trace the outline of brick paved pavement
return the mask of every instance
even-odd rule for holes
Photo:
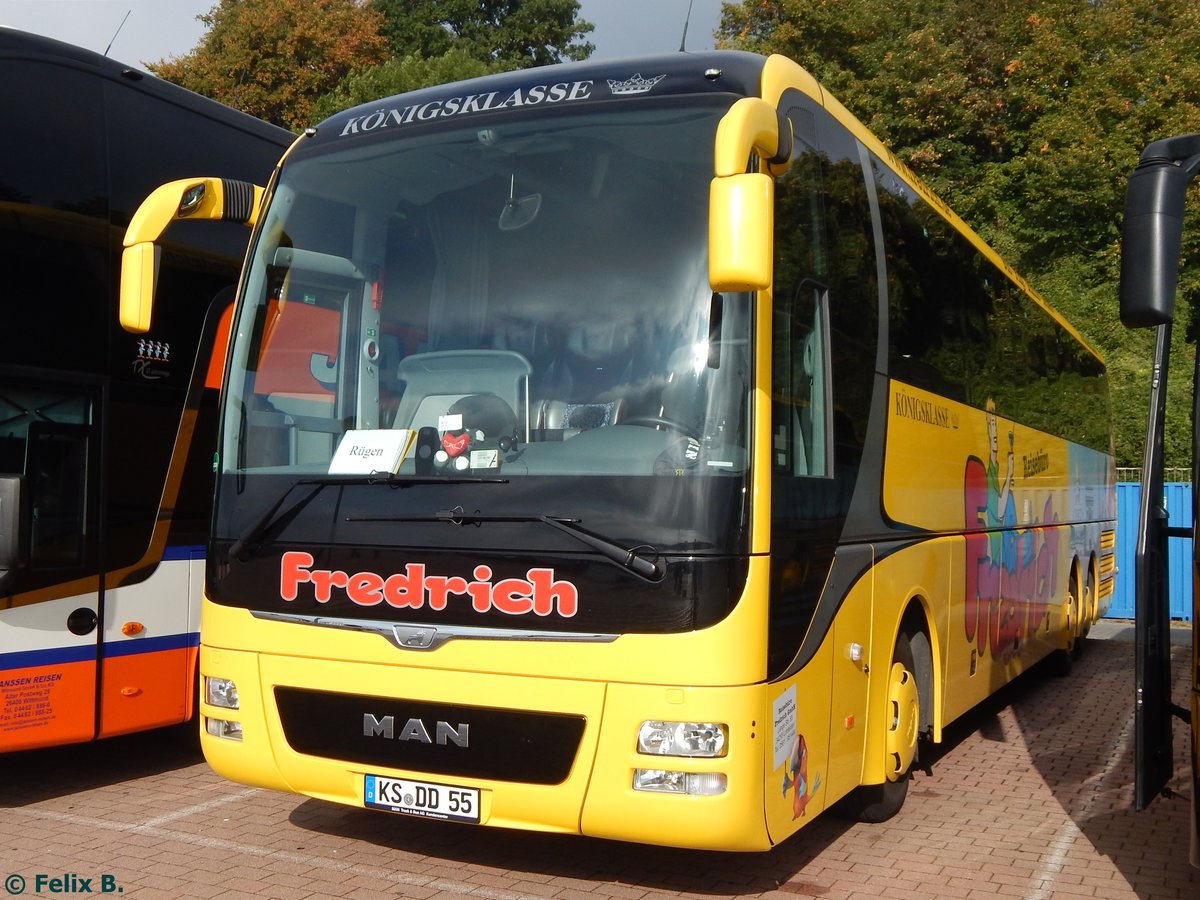
[[[169,732],[0,758],[0,878],[25,878],[25,896],[72,896],[47,883],[36,893],[36,876],[90,878],[93,895],[110,886],[133,898],[208,897],[477,897],[489,900],[720,897],[1196,898],[1200,896],[1200,873],[1187,866],[1186,798],[1160,799],[1146,813],[1131,812],[1132,643],[1121,639],[1090,642],[1085,657],[1065,681],[1035,671],[953,727],[931,763],[931,774],[918,775],[903,813],[884,825],[853,825],[826,815],[770,854],[722,854],[660,849],[588,839],[443,825],[251,789],[224,781],[207,770],[191,741]],[[1183,736],[1176,739],[1177,776],[1172,787],[1188,790]],[[1177,665],[1177,701],[1182,703],[1184,666]]]

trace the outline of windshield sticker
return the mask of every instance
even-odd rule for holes
[[[417,432],[407,429],[381,429],[353,430],[346,431],[329,465],[328,474],[367,475],[379,472],[396,473],[415,442]]]
[[[365,115],[350,118],[343,127],[339,137],[438,119],[510,108],[517,108],[590,99],[594,85],[592,79],[515,89],[509,92],[496,91],[434,100],[401,108],[379,109]]]
[[[352,117],[347,120],[338,136],[342,137],[416,123],[477,113],[561,103],[571,103],[594,99],[595,80],[586,80],[535,85],[528,87],[436,99],[403,107],[380,108],[366,114]],[[606,79],[611,96],[622,97],[647,93],[665,78],[665,74],[647,78],[638,73],[625,80]]]
[[[573,617],[578,609],[578,588],[570,581],[556,580],[553,568],[531,568],[524,578],[511,578],[493,582],[493,569],[483,564],[473,569],[474,582],[461,577],[427,574],[425,564],[408,563],[404,572],[383,576],[373,572],[348,573],[343,571],[313,568],[314,557],[305,551],[288,551],[281,556],[280,594],[282,601],[298,600],[301,585],[310,584],[312,597],[318,603],[329,603],[336,589],[355,605],[370,607],[385,603],[399,609],[419,609],[425,607],[435,611],[446,610],[453,594],[469,598],[474,611],[482,614],[494,611],[510,615],[527,615]]]
[[[136,358],[132,363],[132,368],[135,374],[146,380],[159,380],[170,376],[170,343],[144,339],[140,339],[137,343],[137,353]]]

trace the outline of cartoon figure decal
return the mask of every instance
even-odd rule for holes
[[[986,525],[989,530],[989,556],[998,562],[1002,556],[1001,543],[1005,535],[996,529],[1004,528],[1009,529],[1016,527],[1016,519],[1013,502],[1014,470],[1014,432],[1010,429],[1008,433],[1008,450],[1006,458],[1006,473],[1002,482],[999,478],[998,439],[998,424],[994,399],[988,398],[986,405],[986,417],[989,446],[989,455],[986,471],[988,498],[986,514]]]
[[[787,768],[783,776],[782,789],[783,797],[787,797],[790,789],[792,797],[793,820],[804,816],[807,805],[819,786],[820,780],[819,774],[809,785],[807,766],[807,747],[804,736],[797,734],[794,739]]]
[[[796,685],[791,685],[773,701],[773,761],[775,771],[783,766],[781,795],[786,800],[791,794],[792,816],[793,821],[805,815],[807,806],[820,786],[820,774],[810,779],[808,768],[808,752],[805,738],[798,732]]]
[[[968,642],[975,641],[980,653],[989,652],[993,660],[1007,660],[1045,623],[1051,603],[1057,595],[1059,532],[1052,498],[1047,496],[1039,523],[1030,522],[1030,527],[1018,528],[1016,512],[1013,434],[1010,430],[1005,476],[1000,479],[998,424],[994,402],[989,398],[986,409],[989,449],[987,464],[973,455],[967,458],[964,476],[964,508],[966,535],[966,574],[965,635]],[[1046,454],[1038,452],[1025,461],[1030,472],[1043,471],[1048,464]]]

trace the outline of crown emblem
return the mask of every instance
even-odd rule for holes
[[[626,95],[643,93],[648,91],[666,76],[662,75],[651,78],[645,78],[639,73],[624,81],[609,79],[608,84],[613,95]]]

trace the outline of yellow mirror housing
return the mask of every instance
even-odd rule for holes
[[[767,163],[772,174],[781,176],[788,168],[792,148],[792,135],[789,121],[767,102],[758,98],[745,97],[735,102],[719,123],[714,148],[714,173],[718,178],[744,173],[751,153],[756,154]]]
[[[160,249],[152,242],[147,241],[128,246],[122,252],[119,319],[122,327],[127,331],[140,334],[149,331]]]
[[[264,189],[251,183],[213,178],[194,178],[170,182],[155,189],[140,205],[126,230],[122,260],[119,319],[123,328],[134,333],[146,333],[150,326],[160,251],[156,243],[171,222],[183,219],[236,221],[251,227],[255,224]]]
[[[770,287],[773,273],[773,253],[774,183],[771,176],[783,174],[790,163],[792,136],[790,124],[772,105],[759,98],[745,97],[734,103],[718,125],[714,147],[714,177],[710,186],[709,223],[709,278],[712,289],[716,292],[762,290]],[[766,172],[746,171],[755,159],[766,168]]]
[[[773,266],[773,225],[774,181],[767,175],[756,172],[713,179],[710,188],[709,230],[709,278],[712,289],[717,292],[759,290],[767,289],[771,285]]]

